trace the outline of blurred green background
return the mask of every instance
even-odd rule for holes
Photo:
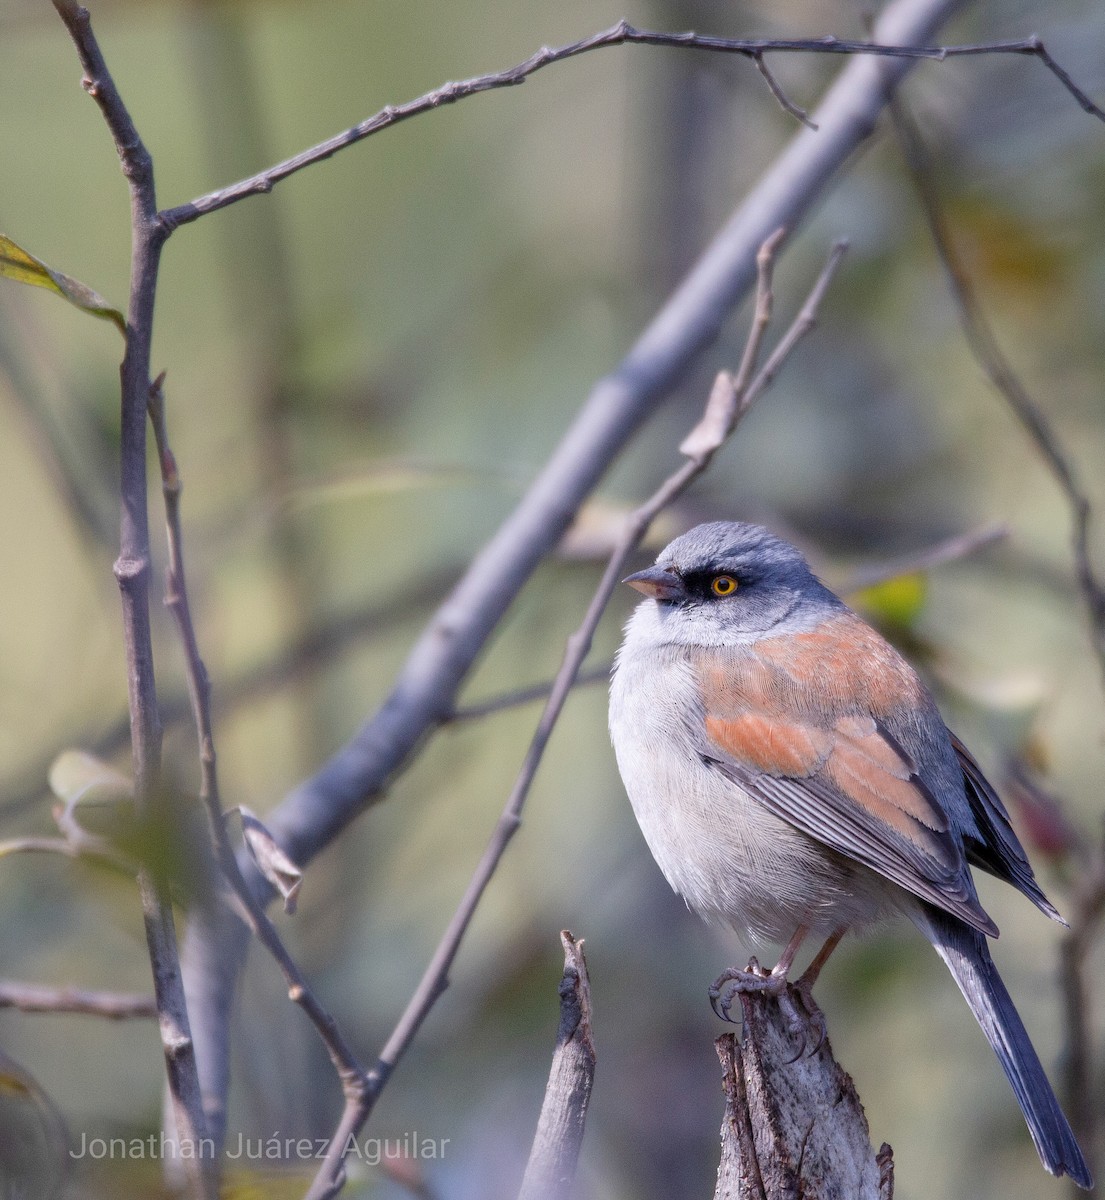
[[[181,472],[193,606],[214,690],[224,799],[263,814],[374,711],[422,624],[522,492],[597,377],[609,369],[794,129],[748,62],[629,47],[553,66],[525,84],[407,122],[171,238],[162,274],[153,362],[166,370],[170,427]],[[1012,529],[1002,545],[934,573],[896,634],[933,681],[950,721],[997,778],[1006,755],[1027,753],[1086,838],[1100,835],[1103,699],[1070,566],[1068,512],[1040,459],[969,356],[899,155],[885,133],[856,162],[777,269],[779,318],[795,309],[835,237],[853,243],[820,324],[705,480],[665,520],[657,539],[706,517],[760,519],[801,541],[827,579],[995,520]],[[532,794],[525,822],[479,913],[445,996],[388,1088],[365,1136],[449,1138],[443,1158],[421,1164],[434,1195],[455,1199],[514,1195],[538,1111],[555,1033],[562,926],[587,939],[600,1061],[581,1171],[581,1195],[598,1198],[704,1196],[712,1191],[721,1098],[706,985],[747,952],[725,931],[704,929],[668,891],[636,828],[606,740],[604,688],[590,685],[571,699]],[[161,205],[182,203],[445,81],[500,68],[626,17],[637,25],[742,36],[862,36],[865,11],[846,0],[748,4],[698,0],[181,2],[105,0],[90,7],[108,62],[154,157]],[[125,680],[115,584],[118,333],[44,293],[3,282],[0,302],[0,837],[52,832],[47,765],[66,746],[97,746],[124,767]],[[936,153],[934,176],[997,333],[1058,431],[1098,512],[1104,507],[1105,133],[1036,62],[1005,57],[923,65],[906,91]],[[482,849],[522,757],[537,711],[531,705],[441,731],[381,803],[309,868],[299,915],[277,921],[351,1039],[371,1060],[411,992]],[[910,929],[843,946],[818,987],[838,1057],[854,1075],[878,1141],[894,1145],[898,1197],[1042,1197],[1065,1191],[1042,1173],[1000,1069],[938,960]],[[126,189],[99,113],[80,89],[75,51],[46,0],[5,0],[0,27],[0,230],[123,306],[130,245]],[[145,990],[150,980],[134,888],[66,858],[22,855],[0,860],[0,973],[14,979]],[[73,1136],[146,1135],[160,1127],[161,1058],[152,1024],[2,1013],[0,1046],[52,1096]],[[266,957],[253,954],[238,1009],[230,1137],[327,1133],[340,1105],[327,1060]],[[464,692],[473,701],[549,677],[602,569],[588,553],[549,561],[526,586]],[[1003,931],[996,958],[1046,1063],[1054,1064],[1063,1040],[1055,971],[1059,932],[1013,892],[982,880],[983,898]],[[976,7],[946,41],[1043,36],[1051,52],[1098,101],[1105,93],[1105,8],[1091,0]],[[735,362],[745,327],[738,319],[608,478],[590,515],[599,532],[669,471],[714,369]],[[74,1172],[71,1196],[153,1194],[156,1165],[112,1162]],[[796,102],[812,107],[838,61],[780,57],[772,65]],[[182,692],[181,658],[168,615],[154,604],[158,684],[168,699]],[[180,720],[167,729],[166,763],[183,788],[197,786],[193,731]],[[594,663],[610,659],[633,596],[617,596],[595,642]],[[348,1195],[409,1195],[377,1169],[356,1170]],[[1072,871],[1035,852],[1040,877],[1063,909]],[[240,1194],[299,1195],[303,1184],[246,1172]]]

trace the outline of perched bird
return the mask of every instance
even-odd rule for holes
[[[620,772],[644,836],[669,884],[705,919],[723,921],[751,939],[787,943],[771,974],[727,971],[710,992],[716,1006],[728,986],[783,992],[796,951],[808,935],[826,940],[805,979],[808,985],[843,934],[901,914],[909,917],[943,958],[1002,1064],[1046,1170],[1091,1188],[1088,1167],[987,948],[999,930],[980,904],[969,866],[976,866],[1011,884],[1057,921],[1060,917],[1038,885],[1001,801],[963,744],[948,730],[929,691],[899,653],[817,579],[798,549],[756,525],[722,522],[701,525],[673,541],[650,567],[624,580],[647,597],[629,619],[611,683],[610,728]]]

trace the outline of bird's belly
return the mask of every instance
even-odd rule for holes
[[[622,778],[644,837],[669,884],[706,920],[722,920],[753,940],[785,941],[803,924],[814,934],[825,936],[842,927],[869,924],[893,908],[893,889],[872,872],[825,847],[773,815],[717,769],[704,762],[693,729],[703,727],[701,704],[689,664],[673,649],[658,670],[655,649],[645,669],[639,669],[632,655],[622,656],[612,684],[611,733]]]

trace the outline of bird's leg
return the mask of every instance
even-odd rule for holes
[[[812,988],[825,964],[845,934],[846,929],[842,927],[829,936],[806,970],[794,985],[802,1001],[811,1022],[818,1031],[818,1039],[810,1053],[814,1054],[819,1050],[827,1035],[827,1030],[823,1014],[812,997]]]
[[[730,1011],[735,998],[742,993],[764,993],[783,998],[786,994],[787,974],[801,945],[808,933],[808,926],[800,925],[784,949],[775,967],[769,972],[763,972],[755,958],[750,959],[747,967],[743,970],[731,968],[722,973],[709,989],[709,998],[715,1014],[723,1020],[732,1021]]]
[[[790,968],[797,954],[809,931],[807,925],[799,925],[795,933],[787,944],[771,973],[772,977],[780,977],[785,981]]]
[[[806,970],[797,982],[796,986],[809,992],[826,963],[844,936],[846,929],[842,927],[829,936]]]

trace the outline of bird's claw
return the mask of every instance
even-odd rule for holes
[[[722,973],[709,989],[709,999],[716,1016],[728,1022],[733,1022],[731,1008],[738,995],[750,993],[775,996],[785,1022],[789,1038],[798,1045],[797,1052],[786,1062],[791,1063],[804,1056],[813,1056],[820,1050],[827,1036],[827,1027],[822,1013],[811,995],[812,980],[800,979],[793,985],[788,984],[786,974],[764,971],[753,957],[745,969],[731,968]],[[808,1035],[811,1028],[817,1035],[811,1048]]]
[[[714,1012],[722,1020],[732,1023],[731,1009],[736,997],[741,994],[754,993],[778,996],[785,995],[787,983],[785,975],[763,971],[756,959],[752,958],[745,969],[731,968],[722,973],[709,988],[709,999]]]

